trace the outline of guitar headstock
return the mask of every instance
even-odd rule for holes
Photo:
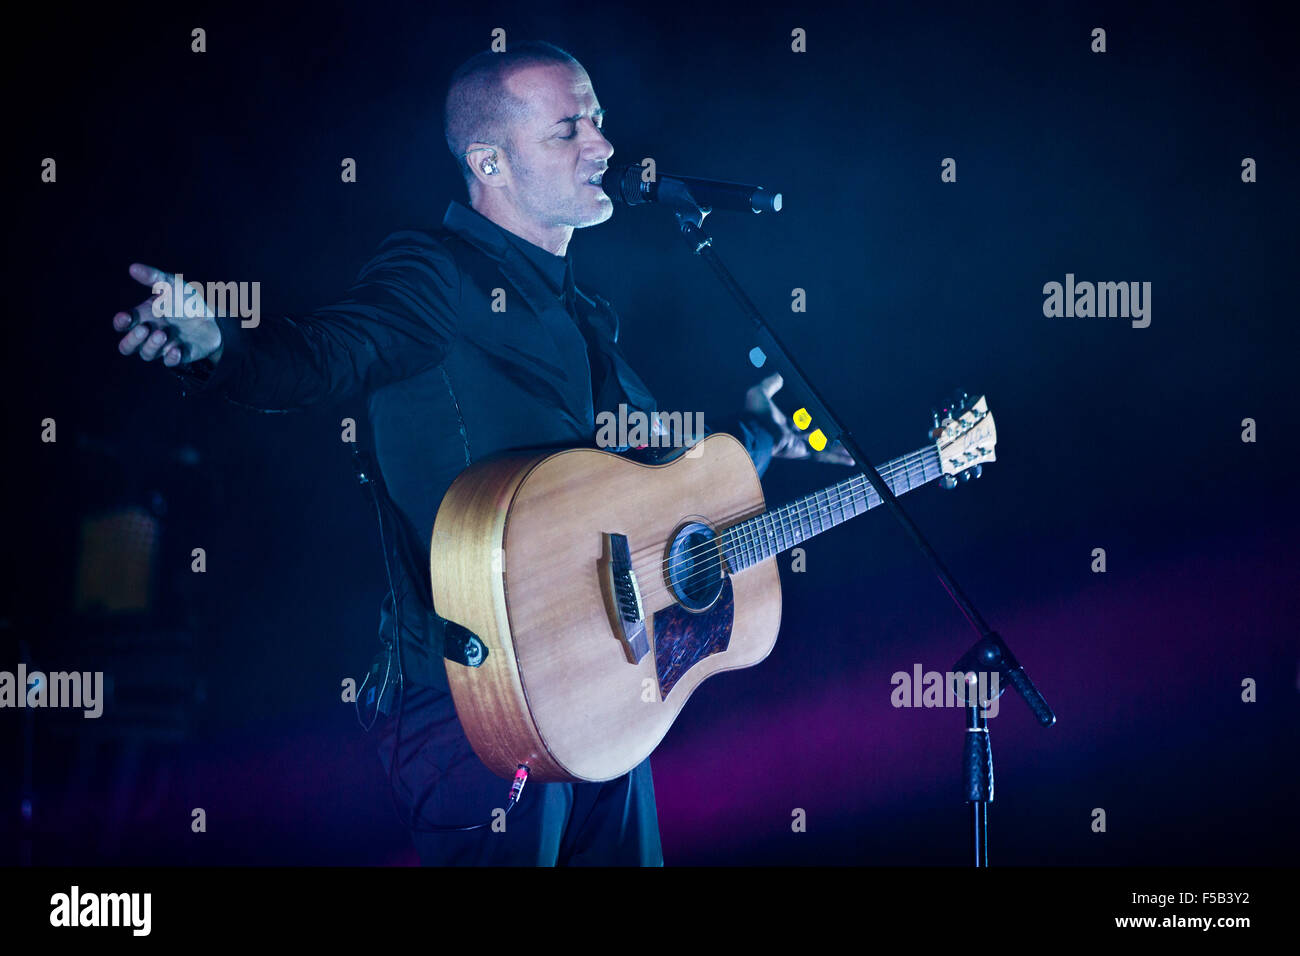
[[[943,474],[942,483],[945,488],[954,488],[958,481],[981,477],[983,463],[995,461],[996,432],[994,420],[983,395],[972,401],[963,392],[955,407],[943,409],[943,418],[937,412],[930,436],[936,443]]]

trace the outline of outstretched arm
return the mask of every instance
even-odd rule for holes
[[[302,317],[267,316],[246,329],[238,316],[216,316],[198,288],[185,293],[202,305],[185,311],[203,313],[187,317],[159,315],[154,295],[128,312],[116,314],[113,328],[124,333],[118,351],[150,361],[160,357],[186,381],[189,392],[217,391],[239,404],[265,411],[288,411],[343,397],[400,379],[441,362],[456,339],[461,279],[448,253],[428,233],[402,232],[389,237],[342,300]],[[149,266],[132,265],[130,274],[143,284],[170,283],[173,277]]]

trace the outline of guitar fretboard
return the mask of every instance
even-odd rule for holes
[[[774,556],[881,504],[881,499],[864,475],[860,474],[791,502],[784,506],[731,526],[720,535],[719,539],[730,570],[734,573]],[[933,481],[943,475],[938,452],[933,445],[892,460],[877,469],[894,494],[898,496]]]

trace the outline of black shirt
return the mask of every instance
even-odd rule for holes
[[[428,571],[428,550],[438,506],[455,476],[474,461],[506,450],[594,446],[597,411],[617,412],[620,404],[649,413],[658,408],[652,395],[627,362],[618,345],[619,318],[608,302],[575,287],[571,256],[557,257],[500,227],[468,207],[452,201],[439,231],[403,230],[387,237],[343,300],[303,317],[264,317],[256,328],[241,328],[239,317],[218,317],[224,348],[222,361],[178,369],[190,392],[218,391],[235,403],[260,411],[285,411],[356,395],[366,395],[376,458],[397,513],[389,541],[398,556],[393,571],[405,672],[410,683],[447,687],[442,658],[442,620],[434,614]],[[741,415],[718,424],[744,442],[761,474],[767,467],[774,438],[759,421]],[[387,596],[381,611],[381,634],[391,634],[395,609]]]

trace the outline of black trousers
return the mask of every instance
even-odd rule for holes
[[[401,701],[400,750],[393,780],[396,799],[412,834],[422,865],[585,866],[663,866],[663,860],[649,759],[624,776],[602,783],[527,783],[520,800],[495,828],[490,825],[468,832],[434,833],[420,832],[422,828],[490,823],[496,809],[504,808],[511,783],[491,773],[475,755],[455,713],[451,694],[438,688],[407,685]],[[392,767],[398,724],[396,712],[377,724],[380,757],[386,776]]]

